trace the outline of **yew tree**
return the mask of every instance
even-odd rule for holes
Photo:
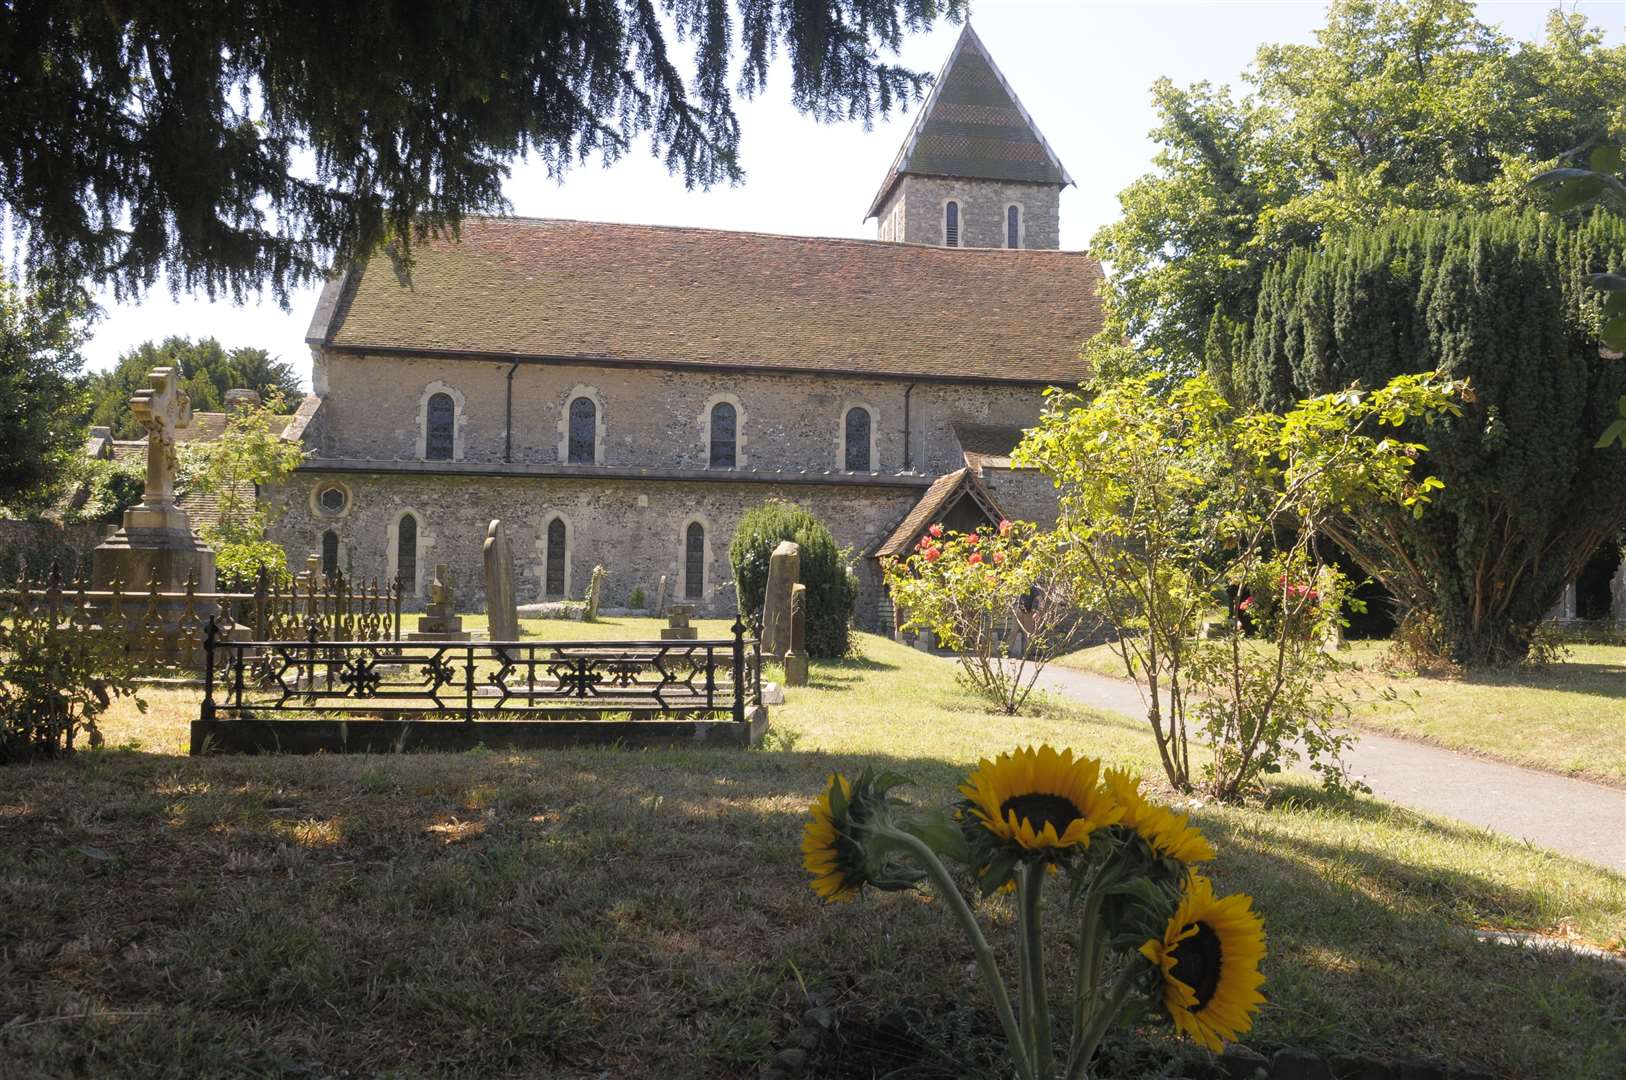
[[[1425,631],[1448,656],[1467,665],[1508,663],[1526,655],[1532,632],[1600,545],[1626,528],[1626,447],[1597,444],[1626,392],[1626,364],[1599,344],[1606,295],[1590,287],[1590,275],[1626,264],[1626,221],[1600,213],[1575,222],[1531,212],[1418,218],[1390,223],[1323,246],[1298,250],[1266,273],[1251,326],[1239,335],[1231,377],[1238,399],[1272,411],[1357,382],[1376,387],[1403,373],[1435,370],[1470,384],[1460,417],[1442,416],[1408,433],[1429,448],[1420,466],[1445,484],[1422,516],[1383,505],[1332,519],[1326,529],[1402,603],[1413,631]]]

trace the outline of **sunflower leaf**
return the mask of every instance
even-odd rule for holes
[[[971,863],[970,847],[960,827],[949,815],[940,811],[928,811],[899,822],[900,828],[923,842],[937,854],[963,864]]]

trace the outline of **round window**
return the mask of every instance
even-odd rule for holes
[[[347,495],[343,488],[336,486],[331,486],[322,490],[318,496],[318,501],[323,510],[329,513],[336,514],[340,513],[345,509],[348,500]]]

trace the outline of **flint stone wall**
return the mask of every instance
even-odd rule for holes
[[[944,203],[952,198],[960,203],[960,247],[1005,248],[1006,207],[1013,203],[1021,205],[1023,225],[1022,248],[1059,250],[1059,188],[1055,186],[961,178],[946,178],[905,175],[877,217],[884,227],[890,223],[890,238],[909,243],[937,246],[943,245]]]

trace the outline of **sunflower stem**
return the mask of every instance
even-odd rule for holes
[[[1104,944],[1098,933],[1101,908],[1105,893],[1099,880],[1087,892],[1079,928],[1078,944],[1075,957],[1076,973],[1073,1001],[1073,1023],[1066,1073],[1071,1076],[1081,1050],[1087,1027],[1094,1018],[1099,967]]]
[[[1040,1080],[1033,1072],[1026,1045],[1012,1009],[1008,993],[1002,980],[992,952],[973,913],[947,870],[929,846],[917,838],[893,827],[886,826],[877,831],[897,846],[913,855],[924,869],[951,912],[955,915],[972,946],[982,975],[1011,1048],[1011,1055],[1021,1080]]]
[[[1077,1058],[1070,1062],[1065,1080],[1078,1080],[1088,1075],[1089,1065],[1106,1034],[1122,1011],[1134,986],[1136,973],[1132,958],[1118,979],[1105,1003],[1091,1019]]]
[[[1022,906],[1021,927],[1028,957],[1027,974],[1031,983],[1028,994],[1031,1002],[1033,1039],[1033,1069],[1036,1076],[1048,1079],[1052,1076],[1054,1063],[1043,950],[1042,925],[1042,895],[1046,869],[1042,862],[1034,861],[1024,866],[1020,885]]]

